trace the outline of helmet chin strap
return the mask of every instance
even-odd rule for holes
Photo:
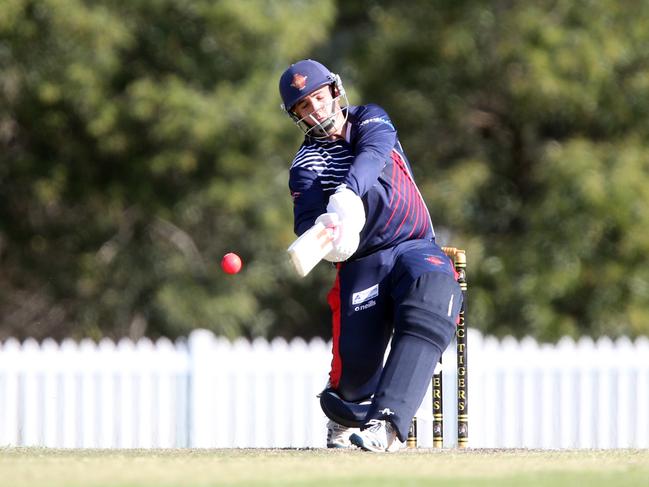
[[[333,114],[322,121],[318,123],[318,122],[311,128],[307,134],[313,137],[327,137],[334,133],[336,128],[335,119],[337,114]]]

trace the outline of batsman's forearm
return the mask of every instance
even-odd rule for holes
[[[385,158],[381,158],[376,154],[369,151],[365,151],[357,155],[344,181],[346,186],[359,196],[365,195],[378,179],[385,165]]]

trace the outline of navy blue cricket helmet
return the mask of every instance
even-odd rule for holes
[[[332,110],[331,117],[325,121],[319,123],[308,116],[303,119],[299,119],[292,109],[300,100],[319,88],[329,85],[334,87],[334,101],[343,100],[343,107],[348,105],[346,94],[339,76],[335,74],[322,64],[314,60],[306,59],[292,64],[281,76],[279,82],[279,89],[282,102],[281,108],[286,112],[307,135],[318,137],[326,137],[334,127],[333,121],[337,112]],[[308,117],[312,123],[305,123]]]
[[[323,86],[336,83],[336,75],[319,62],[309,59],[305,59],[297,62],[291,65],[282,75],[279,82],[279,89],[283,104],[283,108],[288,111],[301,99],[308,94]]]

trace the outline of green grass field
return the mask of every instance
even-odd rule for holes
[[[352,486],[495,486],[499,487],[538,486],[630,487],[649,486],[649,450],[577,451],[499,450],[409,450],[394,454],[377,455],[356,451],[333,451],[321,449],[291,450],[234,449],[230,450],[61,450],[26,448],[0,448],[0,487],[151,486],[316,486],[329,487]]]

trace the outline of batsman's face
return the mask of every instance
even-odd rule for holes
[[[303,120],[311,126],[321,123],[332,117],[338,118],[341,112],[340,105],[338,98],[333,96],[329,86],[324,86],[309,94],[301,100],[294,106],[293,110],[299,118]]]
[[[307,118],[311,115],[320,121],[331,115],[333,98],[329,86],[323,86],[308,95],[297,103],[294,108],[295,113],[301,118]]]

